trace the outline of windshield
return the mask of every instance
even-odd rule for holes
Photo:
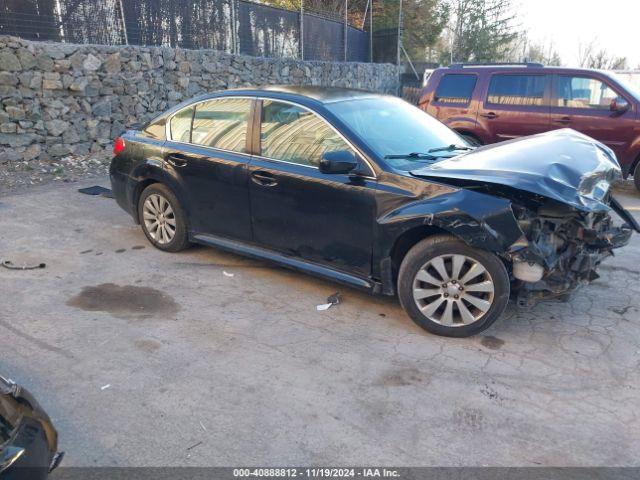
[[[398,98],[390,97],[378,97],[352,100],[327,104],[326,107],[360,136],[374,152],[382,158],[393,168],[401,170],[411,170],[422,167],[426,163],[432,163],[438,159],[459,155],[463,151],[452,146],[468,147],[468,143],[456,133],[428,114]],[[429,155],[414,155],[417,153],[429,153]],[[434,149],[444,149],[436,154]],[[387,158],[391,156],[399,156],[403,158]]]
[[[630,94],[637,100],[640,101],[640,89],[621,74],[616,73],[612,72],[606,72],[613,78]]]

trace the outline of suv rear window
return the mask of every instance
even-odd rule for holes
[[[447,74],[442,77],[435,94],[434,100],[442,103],[461,104],[466,104],[470,102],[477,80],[476,75],[464,74]]]
[[[547,83],[547,75],[541,75],[497,74],[493,76],[490,83],[487,100],[488,103],[502,105],[539,106],[544,106],[544,95]]]

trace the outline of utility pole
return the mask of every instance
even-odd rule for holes
[[[348,59],[348,0],[345,0],[345,4],[344,29],[344,61],[346,62]]]
[[[403,0],[399,0],[398,26],[397,39],[397,65],[399,66],[400,64],[402,45],[403,18]]]
[[[371,12],[369,17],[370,19],[370,47],[369,51],[370,55],[370,62],[374,61],[373,60],[372,49],[372,9],[373,9],[372,0],[367,0],[367,2],[364,13],[363,22],[362,20],[361,30],[365,31],[364,30],[366,24],[367,18],[367,14],[369,14],[369,8],[371,4]]]
[[[125,18],[124,10],[122,0],[119,0],[119,6],[121,17],[125,43],[127,45],[129,45],[127,29],[126,25]]]
[[[302,61],[304,61],[304,6],[304,0],[301,0],[300,5],[300,36],[299,40],[300,46],[300,56]]]
[[[236,0],[231,0],[230,4],[231,22],[231,30],[232,28],[231,37],[231,49],[232,49],[231,53],[238,54],[239,52],[239,48],[238,34],[236,20]]]
[[[373,11],[373,0],[371,0],[370,17],[370,62],[373,63]]]

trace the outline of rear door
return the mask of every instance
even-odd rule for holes
[[[634,136],[635,118],[635,113],[632,106],[624,113],[611,111],[611,103],[619,97],[625,98],[630,105],[634,104],[602,78],[587,74],[580,73],[555,76],[551,113],[551,120],[554,128],[571,128],[602,142],[611,148],[620,159],[624,156]]]
[[[248,131],[253,99],[248,98],[232,97],[223,97],[198,103],[176,113],[169,121],[170,134],[163,150],[165,167],[181,186],[184,194],[188,199],[190,230],[197,233],[209,233],[247,241],[252,239],[248,187],[248,165],[251,158],[248,147]]]
[[[544,132],[551,129],[550,123],[549,102],[551,85],[550,76],[546,74],[530,73],[499,72],[492,74],[489,78],[485,96],[477,119],[483,130],[487,132],[491,142],[498,142],[520,137]]]
[[[281,101],[264,99],[260,114],[260,149],[250,165],[250,190],[253,232],[255,242],[279,252],[313,262],[328,265],[342,271],[363,277],[370,276],[374,225],[376,180],[367,176],[344,174],[324,174],[317,169],[322,155],[327,151],[349,150],[358,155],[348,142],[321,117],[305,107]]]

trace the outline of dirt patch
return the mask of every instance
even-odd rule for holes
[[[176,315],[180,308],[173,298],[156,289],[129,285],[120,286],[112,283],[98,285],[84,287],[80,293],[68,300],[67,305],[87,311],[100,311],[109,313],[120,318],[135,318],[140,319],[158,316],[168,318]]]
[[[485,347],[492,350],[497,350],[501,348],[505,343],[505,341],[496,337],[490,336],[483,336],[480,343]]]
[[[414,368],[406,368],[402,369],[394,370],[384,374],[377,380],[376,384],[380,386],[391,387],[407,386],[419,384],[426,384],[430,383],[429,377],[418,370]]]
[[[161,345],[159,342],[152,340],[139,340],[135,342],[135,346],[139,349],[147,353],[153,353],[159,349]]]
[[[484,424],[484,416],[481,410],[464,408],[453,412],[453,423],[462,430],[473,431],[482,431]]]

